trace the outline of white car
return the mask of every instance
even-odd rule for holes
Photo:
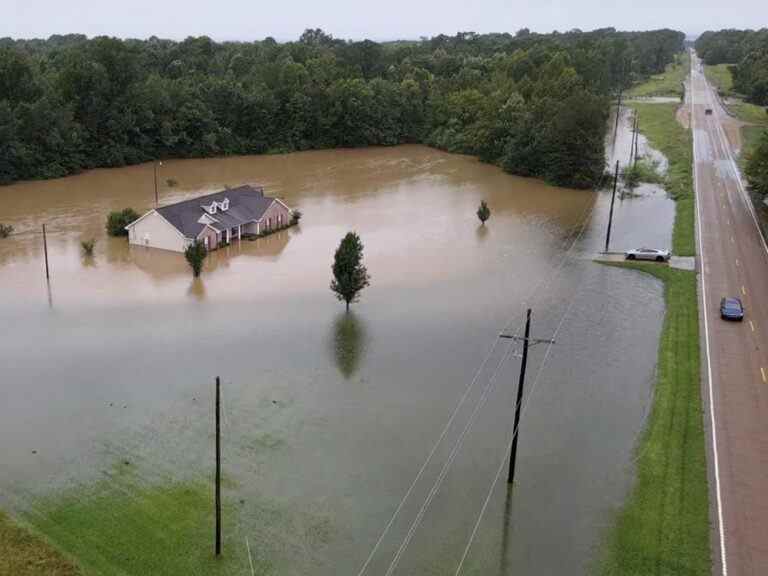
[[[664,250],[649,248],[640,248],[625,252],[625,258],[628,260],[648,260],[662,262],[668,261],[671,256],[671,252],[668,250]]]

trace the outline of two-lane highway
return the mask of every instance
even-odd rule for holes
[[[714,573],[735,576],[768,576],[768,381],[768,351],[763,343],[768,342],[768,252],[738,170],[723,124],[730,121],[704,76],[700,61],[693,54],[690,84],[691,123],[694,143],[694,173],[697,202],[697,227],[700,262],[700,294],[704,347],[704,393],[708,431],[712,502]],[[724,322],[719,315],[719,301],[724,296],[740,296],[747,310],[744,323]]]

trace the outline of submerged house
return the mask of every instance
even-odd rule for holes
[[[210,251],[247,235],[258,235],[287,226],[291,222],[292,210],[279,199],[264,196],[263,188],[245,185],[161,207],[151,210],[127,226],[129,242],[138,245],[180,252],[196,241],[202,242]]]

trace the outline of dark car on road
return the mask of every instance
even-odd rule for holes
[[[744,317],[744,310],[742,302],[739,298],[722,298],[720,305],[720,310],[721,318],[728,320],[742,321]]]
[[[713,112],[711,108],[707,108],[706,110],[705,108],[705,115],[712,115],[712,111]]]

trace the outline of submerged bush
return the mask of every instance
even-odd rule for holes
[[[303,215],[301,211],[297,209],[296,209],[292,211],[291,220],[291,225],[295,225],[299,223]]]
[[[81,249],[84,256],[92,256],[93,254],[96,241],[95,239],[85,240],[81,241]]]
[[[14,229],[13,226],[0,223],[0,238],[7,238],[12,233]]]
[[[139,218],[139,214],[131,208],[126,208],[121,211],[111,211],[107,218],[106,229],[109,235],[114,237],[127,236],[128,232],[125,228],[127,225]]]

